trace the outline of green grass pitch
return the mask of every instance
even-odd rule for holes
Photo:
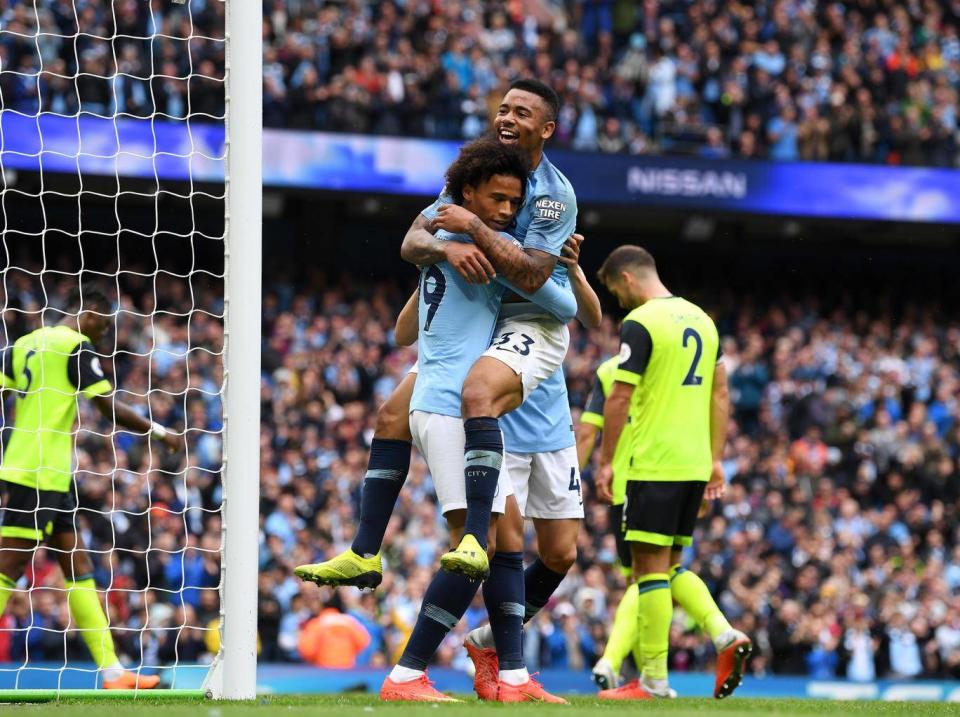
[[[44,715],[55,717],[102,717],[93,710],[114,710],[118,717],[324,717],[366,717],[377,714],[388,717],[465,717],[523,712],[532,715],[575,715],[579,717],[637,717],[641,715],[667,715],[671,717],[697,717],[708,715],[723,717],[804,717],[810,715],[840,715],[847,717],[882,715],[937,717],[944,715],[960,715],[960,705],[940,703],[844,702],[809,700],[761,700],[733,699],[722,702],[706,699],[689,699],[636,703],[602,703],[592,697],[571,697],[571,706],[530,704],[510,705],[480,703],[472,696],[464,696],[464,704],[424,705],[398,703],[382,704],[374,695],[338,695],[334,696],[289,696],[263,697],[249,703],[216,702],[194,698],[137,699],[122,702],[94,697],[80,699],[70,698],[51,703],[39,704],[4,705],[0,708],[5,714]]]

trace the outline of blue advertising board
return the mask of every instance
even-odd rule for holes
[[[652,206],[808,217],[960,224],[960,170],[932,168],[909,168],[851,164],[742,161],[675,157],[610,155],[549,151],[550,159],[569,177],[582,204]],[[133,177],[178,181],[221,182],[226,168],[223,126],[190,122],[44,115],[38,118],[7,110],[0,113],[0,164],[5,169]],[[444,171],[457,154],[458,142],[267,129],[263,137],[263,178],[265,186],[429,197],[439,193]]]

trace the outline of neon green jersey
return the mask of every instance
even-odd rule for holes
[[[665,297],[651,300],[630,312],[624,321],[621,332],[621,351],[615,379],[635,386],[631,399],[629,412],[632,430],[631,457],[627,480],[668,481],[709,480],[712,464],[710,424],[712,388],[716,363],[719,359],[719,336],[713,321],[701,308],[680,297]]]
[[[86,336],[66,326],[59,325],[38,329],[22,337],[4,353],[0,381],[3,387],[18,391],[13,429],[7,446],[0,461],[0,479],[45,491],[66,492],[70,490],[74,464],[74,432],[79,394],[89,398],[112,391],[111,383],[106,379]]]
[[[601,363],[596,371],[595,382],[580,418],[581,422],[595,426],[602,431],[604,423],[604,412],[605,400],[609,395],[615,380],[615,376],[619,362],[619,357],[615,356]],[[623,505],[630,458],[630,420],[628,415],[628,420],[615,448],[612,464],[613,472],[612,492],[613,496],[613,505]]]

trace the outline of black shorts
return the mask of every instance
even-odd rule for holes
[[[51,535],[76,532],[75,519],[77,504],[73,489],[67,492],[49,491],[39,491],[34,488],[0,480],[0,490],[2,490],[2,512],[0,512],[0,537],[25,539],[41,542]]]
[[[611,505],[609,511],[609,522],[611,530],[613,531],[616,539],[616,548],[621,567],[628,573],[631,569],[632,561],[632,556],[630,547],[624,537],[623,512],[623,504],[619,505]]]
[[[706,485],[705,481],[642,481],[632,480],[627,482],[624,509],[625,540],[629,542],[639,542],[668,547],[691,545],[693,533]]]

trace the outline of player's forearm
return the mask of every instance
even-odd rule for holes
[[[579,468],[582,472],[586,466],[593,451],[598,431],[597,427],[591,424],[579,423],[576,428],[575,433],[576,446]]]
[[[152,433],[155,427],[152,422],[138,413],[129,405],[121,401],[105,396],[96,396],[94,400],[94,404],[102,415],[116,424],[131,431],[142,434]]]
[[[519,295],[535,304],[551,314],[558,320],[565,324],[572,320],[577,315],[578,307],[575,295],[560,286],[555,282],[547,281],[537,291],[532,293],[524,291],[499,275],[495,280]]]
[[[569,273],[572,289],[577,302],[577,313],[576,317],[581,324],[589,329],[598,328],[602,322],[602,311],[600,301],[596,293],[590,285],[581,267],[575,266]]]
[[[726,442],[730,408],[729,392],[725,371],[718,370],[715,375],[713,389],[711,397],[711,423],[710,428],[712,457],[714,461],[722,460]]]
[[[612,463],[615,450],[621,434],[626,424],[629,405],[629,396],[617,395],[613,393],[606,401],[604,411],[604,427],[601,445],[601,465],[607,465]]]
[[[405,235],[401,248],[401,259],[419,266],[427,266],[439,263],[445,260],[444,242],[436,238],[427,228],[428,223],[424,216],[419,214]]]
[[[416,342],[418,333],[418,301],[419,291],[415,290],[409,298],[398,316],[395,327],[395,337],[396,343],[400,346],[409,346]]]
[[[469,233],[475,243],[491,262],[498,273],[502,274],[509,281],[523,291],[532,294],[542,287],[552,272],[557,259],[550,263],[529,254],[511,242],[506,241],[496,232],[488,227],[477,217],[470,222]]]

